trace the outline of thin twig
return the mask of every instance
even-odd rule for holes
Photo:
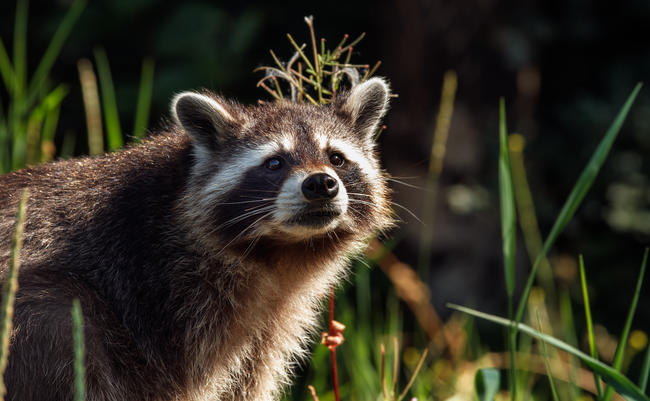
[[[335,395],[335,400],[340,401],[338,381],[336,354],[336,346],[331,346],[329,347],[331,354],[332,365],[333,383]],[[330,299],[329,322],[329,327],[330,335],[335,335],[334,310],[334,299],[335,293],[333,285],[330,292]]]
[[[309,68],[315,71],[315,70],[308,58],[307,58],[302,50],[303,48],[302,46],[298,46],[294,39],[293,38],[289,33],[287,33],[287,37],[292,45],[294,46],[295,50],[299,53],[301,57],[305,62],[308,68]]]
[[[261,87],[274,97],[276,100],[280,100],[281,99],[275,91],[274,91],[268,87],[262,82],[259,82],[257,86],[260,87]]]
[[[383,342],[380,346],[381,366],[380,371],[383,397],[384,401],[387,401],[387,390],[385,376],[385,348]]]
[[[316,393],[316,392],[315,388],[311,385],[308,385],[308,388],[311,394],[313,401],[319,401],[319,399]]]
[[[394,349],[394,354],[393,377],[393,384],[391,392],[391,398],[394,399],[395,393],[397,386],[399,370],[399,345],[397,336],[396,335],[393,339]]]

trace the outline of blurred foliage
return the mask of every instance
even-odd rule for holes
[[[90,1],[63,47],[44,84],[50,89],[65,85],[67,94],[56,107],[57,127],[48,126],[58,155],[88,154],[83,104],[77,66],[80,59],[95,60],[94,49],[104,49],[110,64],[118,119],[126,139],[139,132],[136,122],[145,60],[155,61],[149,129],[164,125],[170,97],[179,90],[206,87],[251,104],[264,94],[255,87],[254,68],[272,63],[267,49],[285,49],[277,57],[286,62],[294,51],[286,47],[286,33],[293,33],[298,43],[307,42],[302,17],[314,13],[321,36],[335,39],[348,32],[353,38],[366,31],[368,39],[353,52],[362,54],[364,60],[383,60],[379,75],[388,76],[400,98],[393,101],[381,147],[385,167],[395,175],[420,188],[427,187],[427,165],[444,71],[453,70],[458,74],[458,88],[442,174],[437,181],[435,203],[420,190],[396,184],[395,199],[419,216],[435,204],[430,255],[417,255],[421,227],[404,212],[401,228],[395,232],[394,253],[413,267],[419,259],[427,261],[432,303],[448,322],[444,302],[454,302],[502,315],[507,308],[499,245],[497,165],[498,137],[487,133],[497,132],[497,98],[504,95],[509,104],[509,132],[521,134],[516,163],[525,164],[541,234],[548,234],[556,214],[612,116],[637,81],[647,81],[650,69],[650,5],[642,1],[486,1],[397,0],[317,3],[252,1],[238,2],[135,0]],[[650,240],[650,90],[641,93],[601,174],[548,259],[560,314],[577,328],[575,340],[582,345],[586,324],[578,315],[573,321],[570,306],[582,302],[576,255],[582,252],[589,267],[591,302],[600,356],[614,355],[615,342],[605,328],[622,328],[628,301],[617,288],[628,288],[635,279],[638,249]],[[389,344],[392,334],[401,334],[405,349],[420,349],[424,340],[414,317],[406,313],[385,276],[358,267],[354,286],[342,291],[339,319],[364,336],[347,341],[358,344],[343,354],[342,370],[360,389],[377,385],[377,379],[353,361],[368,361],[367,369],[376,369],[380,343]],[[73,1],[30,1],[25,72],[30,77]],[[451,394],[450,382],[465,383],[461,362],[440,359],[422,373],[439,397]],[[485,346],[502,347],[502,332],[479,322],[467,334],[463,357],[477,357]],[[0,34],[9,55],[13,50],[15,1],[0,2]],[[526,253],[523,241],[517,240],[515,295],[522,291]],[[638,308],[638,334],[650,328],[650,308]],[[427,394],[425,380],[415,383],[416,394]],[[640,359],[629,358],[630,370],[641,369]],[[0,103],[8,105],[9,95],[4,87],[0,92]],[[315,362],[328,356],[323,348],[315,353]],[[640,305],[649,303],[648,292],[641,294]],[[405,350],[405,378],[410,372]],[[328,369],[319,363],[307,369]]]

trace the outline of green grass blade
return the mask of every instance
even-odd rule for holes
[[[622,365],[625,351],[632,323],[640,294],[648,259],[649,248],[646,248],[645,250],[641,267],[637,281],[636,287],[626,320],[621,336],[621,338],[618,344],[612,366],[619,371]],[[611,387],[608,387],[605,392],[604,400],[608,401],[611,400],[613,393]]]
[[[154,61],[150,58],[146,58],[143,62],[142,66],[140,86],[139,86],[133,134],[136,138],[140,139],[145,135],[148,124],[151,101],[153,90],[154,66]]]
[[[22,246],[22,240],[24,228],[28,195],[28,191],[24,190],[19,203],[15,219],[15,225],[14,234],[12,238],[9,264],[8,269],[3,287],[0,321],[0,399],[4,400],[6,393],[6,389],[4,381],[4,375],[7,365],[9,349],[9,340],[11,335],[15,296],[18,286],[18,272],[20,265],[20,253]]]
[[[55,61],[58,57],[64,44],[68,37],[73,27],[79,18],[86,5],[87,0],[75,0],[72,4],[54,34],[35,71],[30,83],[28,98],[28,104],[32,103],[37,97],[42,85],[46,82],[49,73]]]
[[[46,115],[43,124],[41,150],[41,162],[47,162],[53,159],[56,149],[54,143],[55,134],[58,123],[60,111],[60,104],[49,110]]]
[[[94,52],[97,68],[100,84],[100,89],[106,128],[107,142],[109,151],[116,150],[123,146],[123,138],[119,120],[119,116],[112,78],[109,64],[106,52],[102,49],[96,49]]]
[[[426,186],[426,191],[424,195],[424,205],[422,218],[423,224],[419,242],[418,273],[424,282],[428,282],[431,259],[431,252],[435,228],[435,206],[438,190],[438,185],[443,169],[445,156],[447,149],[447,144],[454,107],[454,102],[458,85],[456,72],[450,69],[444,75],[440,100],[440,104],[432,139]]]
[[[639,381],[639,385],[640,389],[644,392],[646,391],[648,379],[650,375],[650,344],[646,346],[646,352],[640,375]]]
[[[499,108],[499,138],[500,142],[499,163],[499,183],[501,214],[502,241],[506,287],[509,303],[509,314],[512,315],[512,300],[515,282],[515,259],[516,237],[516,222],[514,194],[507,136],[505,103],[505,99],[501,98]]]
[[[500,387],[500,374],[499,370],[491,368],[477,369],[474,382],[476,394],[479,401],[494,401]]]
[[[569,222],[583,199],[590,188],[606,158],[626,118],[629,111],[643,84],[638,83],[628,98],[604,136],[600,143],[582,172],[564,204],[545,242],[541,253],[538,254],[523,291],[515,317],[516,322],[521,322],[527,303],[530,292],[536,276],[537,269],[546,256],[560,234]]]
[[[542,339],[541,343],[542,347],[542,354],[545,366],[546,371],[552,393],[553,399],[555,401],[559,401],[559,399],[549,361],[548,354],[546,346],[546,341],[545,343]],[[539,311],[537,311],[537,322],[541,333],[542,327],[541,320],[539,316]]]
[[[60,105],[60,104],[67,94],[68,94],[69,90],[68,86],[64,84],[60,84],[53,90],[46,95],[42,102],[42,107],[46,110],[50,110]]]
[[[88,149],[90,155],[96,155],[104,153],[104,139],[102,123],[101,105],[97,83],[97,79],[90,59],[81,58],[77,64],[81,88],[86,120]]]
[[[9,132],[11,137],[10,144],[11,142],[11,169],[16,170],[24,167],[25,161],[26,142],[27,136],[27,123],[26,119],[16,113],[16,106],[11,111]]]
[[[575,322],[576,318],[573,312],[572,299],[570,294],[567,288],[560,288],[558,298],[560,323],[561,327],[559,332],[563,334],[556,334],[557,337],[563,338],[566,342],[575,347],[579,347],[578,337],[576,333]],[[580,398],[581,389],[576,384],[578,381],[578,361],[571,357],[567,359],[568,365],[569,380],[567,384],[568,399],[573,400]]]
[[[528,181],[524,159],[525,138],[519,134],[510,134],[508,138],[515,202],[518,224],[520,228],[531,266],[533,265],[537,256],[541,252],[543,245],[542,238],[536,214],[534,202]],[[546,294],[546,298],[552,303],[556,298],[557,291],[555,286],[552,269],[548,260],[545,258],[540,265],[537,272],[537,279]]]
[[[26,83],[27,67],[27,30],[28,8],[28,0],[18,0],[15,17],[13,58],[14,64],[14,82],[15,96],[21,97]]]
[[[397,397],[396,401],[401,401],[405,397],[409,390],[412,386],[421,369],[424,362],[428,354],[428,350],[424,349],[423,353],[422,353],[410,378],[406,385]]]
[[[42,124],[44,116],[41,108],[35,108],[30,114],[27,120],[27,133],[25,151],[25,166],[35,165],[40,158],[40,148]]]
[[[6,89],[9,94],[13,94],[15,89],[15,79],[14,70],[12,64],[5,47],[3,42],[0,38],[0,74],[5,84]]]
[[[66,131],[64,134],[63,140],[59,154],[62,159],[67,159],[71,158],[74,154],[74,149],[75,149],[77,134],[73,131]]]
[[[50,110],[58,107],[68,92],[67,85],[61,84],[46,95],[41,103],[31,111],[28,121],[27,127],[26,150],[25,161],[27,165],[32,165],[37,163],[41,158],[41,151],[43,139],[42,136],[43,122]]]
[[[519,331],[529,335],[550,345],[568,353],[578,358],[591,369],[601,375],[602,378],[627,400],[632,401],[650,401],[650,398],[645,395],[635,384],[617,370],[588,355],[566,343],[553,337],[541,333],[529,326],[504,318],[478,311],[465,307],[453,304],[446,304],[449,308],[507,327],[514,327]]]
[[[0,99],[0,174],[6,173],[9,169],[9,148],[10,146],[8,142],[9,140],[9,130],[8,123],[4,108],[2,103],[2,99]]]
[[[595,338],[593,329],[593,325],[586,279],[583,256],[579,254],[579,262],[580,276],[582,291],[588,335],[590,354],[593,359],[598,359],[597,350],[595,344]],[[603,391],[600,379],[597,373],[594,372],[594,379],[597,392],[598,400],[601,400],[603,396]]]
[[[74,299],[71,311],[73,324],[74,359],[74,364],[75,380],[74,387],[75,391],[74,396],[74,401],[86,401],[85,359],[84,325],[81,307],[79,299]]]
[[[501,217],[502,243],[504,262],[504,271],[508,301],[508,315],[512,320],[513,314],[513,298],[515,279],[516,213],[514,201],[514,194],[507,136],[505,101],[502,97],[499,103],[499,141],[500,145],[499,156],[499,182]],[[516,370],[516,331],[511,330],[509,334],[510,365],[509,382],[510,391],[512,400],[516,399],[516,384],[514,379]]]
[[[8,128],[4,125],[0,125],[0,174],[8,173],[11,169],[11,157],[9,152],[10,146],[6,142],[6,138],[8,134]]]

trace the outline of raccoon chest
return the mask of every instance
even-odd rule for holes
[[[320,300],[320,293],[304,286],[295,286],[291,289],[284,283],[279,282],[277,274],[258,273],[248,283],[233,303],[233,308],[225,315],[215,315],[215,331],[212,342],[203,342],[197,348],[203,355],[193,358],[196,362],[192,369],[196,384],[189,399],[198,401],[209,400],[276,400],[283,385],[287,385],[294,362],[306,356],[306,346],[314,336],[317,319],[316,307]],[[269,267],[259,267],[262,272]],[[205,366],[213,367],[206,371]]]

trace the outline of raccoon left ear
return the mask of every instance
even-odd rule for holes
[[[386,113],[388,108],[390,89],[386,79],[375,77],[353,87],[349,93],[343,96],[335,102],[335,108],[339,111],[350,117],[355,127],[365,139],[372,139],[383,117]]]
[[[236,129],[238,125],[234,110],[228,102],[222,98],[214,97],[195,92],[184,92],[175,96],[172,101],[171,112],[174,121],[185,129],[195,143],[210,149],[214,150],[218,149],[223,142],[227,140]]]

